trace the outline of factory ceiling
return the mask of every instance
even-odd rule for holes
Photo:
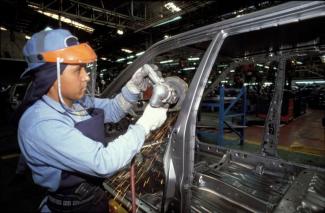
[[[58,28],[58,27],[67,28],[80,38],[81,41],[87,41],[93,46],[100,57],[106,57],[115,60],[125,54],[120,50],[123,48],[131,49],[135,52],[141,52],[157,41],[161,40],[166,36],[170,36],[205,25],[226,19],[242,15],[254,11],[275,5],[284,1],[254,1],[250,0],[236,1],[172,1],[153,1],[89,0],[26,0],[22,1],[16,0],[1,0],[0,19],[0,26],[9,30],[23,33],[26,35],[30,35],[47,27]],[[84,25],[77,29],[66,22],[76,21]],[[123,31],[122,35],[117,33],[118,30]]]

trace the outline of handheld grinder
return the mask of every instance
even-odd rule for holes
[[[182,79],[176,76],[172,76],[164,78],[158,75],[158,74],[154,69],[150,69],[149,72],[149,79],[152,81],[153,85],[153,91],[149,103],[152,107],[162,107],[169,108],[169,111],[176,111],[180,110],[181,105],[185,98],[186,93],[188,89],[188,86],[186,82]]]

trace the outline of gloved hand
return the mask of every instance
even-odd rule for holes
[[[145,64],[134,73],[131,79],[127,82],[126,86],[129,91],[135,94],[139,94],[141,92],[146,90],[148,86],[149,82],[149,79],[147,78],[150,69],[155,71],[159,70],[157,66],[152,64],[152,65]]]
[[[150,104],[148,104],[145,109],[143,114],[138,120],[136,123],[144,127],[146,135],[146,136],[151,132],[149,131],[155,130],[161,126],[165,121],[167,117],[167,110],[169,109],[160,107],[156,108],[151,107]]]

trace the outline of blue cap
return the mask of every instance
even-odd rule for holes
[[[31,70],[37,68],[46,63],[40,56],[42,52],[52,51],[65,48],[71,46],[79,44],[78,39],[72,35],[70,31],[63,29],[55,29],[47,28],[33,35],[26,43],[23,49],[23,53],[26,61],[28,65],[27,69],[24,71],[20,77],[22,78],[29,74]]]

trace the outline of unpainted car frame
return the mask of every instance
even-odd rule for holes
[[[197,115],[205,87],[213,65],[218,57],[219,51],[224,41],[227,37],[253,31],[280,26],[318,17],[325,16],[325,2],[313,2],[302,1],[298,2],[289,2],[248,14],[244,16],[230,19],[202,27],[169,38],[153,45],[122,72],[102,93],[101,97],[110,97],[116,94],[138,68],[146,63],[150,63],[154,57],[165,52],[181,47],[205,41],[211,41],[195,73],[177,120],[171,132],[164,159],[164,170],[166,177],[163,201],[162,211],[167,211],[171,205],[177,206],[178,212],[193,212],[192,191],[193,182],[205,183],[203,176],[196,176],[194,163],[195,149],[205,152],[223,156],[220,162],[230,162],[251,165],[251,169],[257,173],[274,172],[281,174],[291,174],[298,179],[307,181],[316,174],[324,173],[325,169],[318,167],[294,163],[280,159],[277,154],[277,140],[279,129],[280,108],[275,108],[269,113],[263,141],[260,153],[256,154],[200,143],[196,143],[196,129]],[[301,195],[308,184],[300,185],[295,182],[285,196],[286,202],[281,200],[274,210],[274,205],[270,208],[263,206],[254,208],[254,199],[250,200],[251,206],[243,206],[244,209],[251,211],[284,211],[291,212],[297,210],[298,200],[292,197]],[[279,101],[275,104],[280,105],[283,91],[283,78],[278,85],[272,101]],[[238,195],[238,199],[247,199],[247,195]],[[221,193],[225,188],[220,187],[215,190]],[[280,59],[285,56],[278,53]],[[299,174],[306,169],[305,174]],[[272,131],[267,130],[271,125]]]

